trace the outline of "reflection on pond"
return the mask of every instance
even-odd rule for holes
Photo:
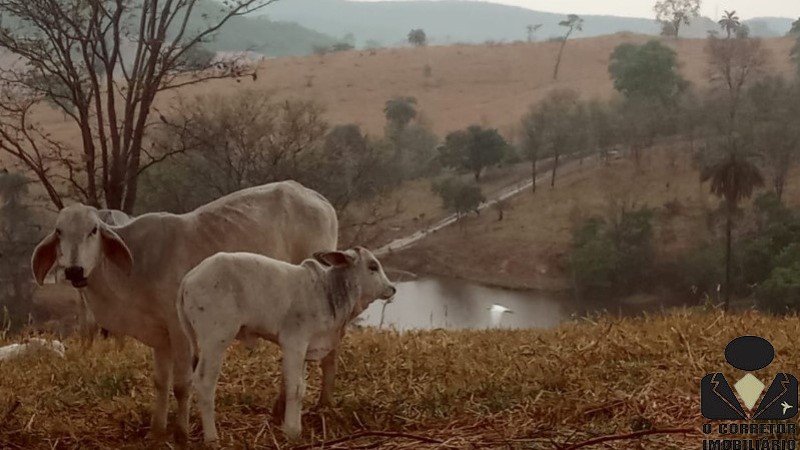
[[[572,311],[567,308],[564,301],[539,292],[527,291],[514,291],[488,287],[459,280],[427,277],[408,282],[398,283],[398,292],[393,302],[386,304],[381,301],[376,301],[360,316],[362,325],[392,327],[399,330],[440,328],[453,329],[468,329],[498,327],[507,328],[549,328],[557,325],[569,317]],[[383,324],[380,323],[383,310]]]

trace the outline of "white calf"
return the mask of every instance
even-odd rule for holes
[[[65,353],[65,347],[60,341],[56,340],[49,341],[41,338],[29,338],[26,342],[7,345],[0,348],[0,361],[6,361],[30,355],[50,353],[58,356],[64,359]]]
[[[225,350],[236,339],[244,340],[260,337],[279,343],[283,356],[282,366],[285,396],[284,433],[291,439],[299,437],[301,430],[301,409],[304,392],[304,363],[308,360],[320,360],[336,349],[348,323],[365,309],[374,299],[390,299],[396,291],[378,261],[370,251],[360,247],[346,251],[320,252],[296,266],[264,256],[248,253],[219,253],[206,259],[184,277],[179,292],[178,304],[179,314],[186,333],[193,345],[194,378],[205,439],[210,444],[218,439],[214,416],[214,396]]]

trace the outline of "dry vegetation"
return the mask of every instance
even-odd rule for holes
[[[730,315],[714,310],[697,309],[641,318],[604,317],[568,323],[551,330],[427,331],[400,334],[392,331],[361,330],[350,333],[343,348],[336,408],[305,413],[303,448],[322,448],[321,442],[347,438],[334,446],[330,441],[324,448],[447,448],[564,449],[594,437],[650,430],[679,429],[699,430],[699,379],[708,372],[721,371],[730,379],[742,377],[723,360],[723,348],[731,338],[754,332],[770,340],[776,348],[776,361],[758,375],[764,381],[800,365],[800,349],[793,343],[800,329],[797,317],[774,318],[752,312]],[[28,360],[0,366],[0,447],[33,449],[56,448],[142,448],[146,431],[151,397],[149,352],[132,342],[120,353],[108,342],[84,352],[72,341],[65,360]],[[289,448],[277,425],[266,420],[277,390],[279,364],[276,346],[263,344],[252,354],[238,345],[230,351],[218,391],[218,423],[224,445],[237,448]],[[610,448],[691,448],[700,444],[698,435],[650,435],[644,447],[630,442],[613,442]],[[308,408],[318,393],[317,370],[311,370]],[[200,440],[199,422],[193,418],[193,441]],[[353,439],[360,432],[392,432]]]
[[[441,230],[412,247],[388,258],[389,264],[413,271],[468,279],[483,283],[516,289],[560,290],[569,288],[569,275],[566,270],[564,257],[570,245],[572,228],[581,220],[594,215],[608,217],[614,209],[624,206],[646,206],[657,210],[655,242],[660,259],[672,260],[713,234],[708,219],[719,202],[709,191],[708,184],[699,184],[699,173],[692,163],[691,151],[685,143],[665,144],[646,153],[639,169],[631,158],[624,157],[613,161],[610,166],[601,165],[594,156],[585,160],[582,165],[574,161],[562,171],[555,189],[540,185],[536,194],[525,192],[508,200],[503,220],[499,221],[496,213],[488,210],[479,217],[473,215],[462,220],[460,225]],[[800,183],[790,176],[785,197],[788,206],[800,206]]]

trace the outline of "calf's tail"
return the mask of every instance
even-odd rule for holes
[[[184,335],[188,340],[191,353],[192,363],[192,372],[196,371],[199,359],[196,333],[186,314],[185,307],[185,298],[187,294],[186,289],[186,278],[180,283],[180,287],[178,292],[177,309],[177,315]]]

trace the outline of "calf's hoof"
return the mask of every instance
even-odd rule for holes
[[[221,447],[218,440],[212,440],[210,441],[205,441],[202,446],[203,449],[213,450],[217,450],[221,448]]]

